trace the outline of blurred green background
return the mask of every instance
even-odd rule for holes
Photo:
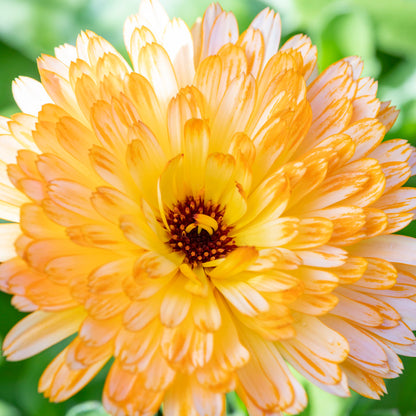
[[[364,75],[379,79],[379,98],[391,101],[402,111],[388,138],[403,137],[416,144],[416,0],[223,0],[221,6],[236,13],[241,31],[245,29],[257,13],[266,6],[270,6],[281,13],[284,39],[301,32],[308,34],[318,47],[320,70],[347,55],[360,55],[365,61]],[[122,27],[124,19],[137,11],[139,0],[0,0],[0,115],[10,115],[19,110],[12,101],[11,81],[20,74],[38,78],[35,60],[42,53],[52,54],[54,47],[66,42],[73,44],[80,30],[91,29],[109,40],[121,51],[125,50],[122,41]],[[0,356],[0,416],[94,416],[105,415],[99,402],[104,379],[103,373],[75,397],[62,404],[52,404],[37,393],[37,381],[47,364],[63,346],[59,345],[24,362],[7,363]],[[367,400],[355,394],[349,399],[333,397],[306,383],[310,399],[308,408],[301,414],[305,416],[416,416],[416,359],[404,359],[405,371],[401,378],[387,382],[389,394],[379,401]],[[189,24],[202,14],[210,0],[161,0],[171,16],[180,16]],[[9,296],[0,293],[0,340],[23,315],[11,308]],[[227,401],[228,415],[246,415],[239,400],[234,394],[230,394]],[[416,236],[415,228],[411,225],[403,233]]]

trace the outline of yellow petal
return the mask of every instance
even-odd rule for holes
[[[5,338],[3,345],[4,352],[8,360],[13,361],[21,360],[32,356],[55,344],[76,332],[86,315],[82,308],[76,308],[58,312],[51,312],[37,311],[29,315],[18,323],[14,327]]]

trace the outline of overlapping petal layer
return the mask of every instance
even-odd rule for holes
[[[163,402],[165,415],[224,415],[224,394],[235,389],[253,415],[297,414],[306,404],[306,395],[286,363],[327,392],[347,397],[349,387],[370,398],[385,393],[384,379],[396,377],[403,368],[397,354],[415,356],[416,302],[416,239],[391,234],[404,228],[412,219],[416,203],[416,190],[403,186],[414,170],[415,150],[404,140],[381,141],[398,114],[390,104],[378,102],[374,80],[361,77],[362,63],[358,57],[345,58],[318,74],[315,48],[307,37],[299,34],[280,46],[280,18],[268,8],[259,14],[241,35],[235,17],[213,4],[191,30],[179,19],[170,20],[157,0],[143,0],[138,14],[125,21],[124,37],[132,66],[106,40],[91,32],[81,33],[75,46],[65,45],[56,49],[56,56],[42,56],[38,61],[41,83],[21,76],[12,88],[22,113],[0,120],[0,213],[12,223],[1,225],[0,289],[13,295],[12,303],[20,310],[32,313],[14,327],[4,341],[4,354],[11,360],[25,359],[75,333],[76,337],[45,370],[38,389],[54,401],[66,400],[91,380],[110,358],[115,357],[105,385],[103,403],[112,415],[153,415]]]

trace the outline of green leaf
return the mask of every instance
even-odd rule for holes
[[[246,408],[244,404],[237,394],[234,392],[232,392],[227,394],[226,398],[227,402],[227,415],[232,416],[248,416],[248,414]]]
[[[368,413],[368,416],[401,416],[400,412],[396,409],[375,409],[377,410],[373,410]]]
[[[19,411],[16,408],[4,401],[0,400],[0,416],[19,416],[21,415]]]
[[[352,10],[351,12],[335,16],[330,20],[322,31],[321,38],[321,52],[320,56],[322,69],[346,56],[358,55],[363,58],[365,64],[363,76],[370,76],[375,77],[379,74],[380,66],[375,54],[375,39],[371,27],[371,23],[367,15],[359,10]]]
[[[106,416],[108,415],[102,406],[100,402],[93,401],[89,401],[77,405],[73,407],[67,412],[65,416]]]
[[[352,0],[351,1],[364,9],[370,14],[374,21],[377,39],[381,49],[394,55],[414,55],[416,52],[416,2],[412,0]]]

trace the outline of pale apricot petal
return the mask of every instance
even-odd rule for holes
[[[308,85],[314,80],[311,76],[316,69],[317,57],[317,49],[315,45],[312,45],[310,38],[304,35],[299,34],[292,37],[282,45],[281,50],[288,50],[292,49],[300,52],[302,56],[303,60],[303,68],[302,72],[305,79]]]
[[[302,202],[299,202],[304,198],[321,184],[328,175],[329,166],[328,165],[328,161],[323,157],[311,161],[303,162],[294,162],[293,164],[287,163],[284,169],[286,174],[288,177],[291,190],[291,195],[287,208],[300,212],[302,209]]]
[[[346,338],[350,347],[348,360],[362,369],[383,377],[387,375],[389,371],[388,361],[386,353],[377,340],[363,330],[340,318],[329,315],[321,319],[328,325]]]
[[[278,345],[278,349],[287,362],[293,366],[298,372],[313,383],[317,382],[320,383],[321,388],[324,386],[333,386],[338,384],[342,379],[342,373],[337,363],[331,362],[323,359],[314,354],[309,348],[295,339],[282,341]],[[340,389],[337,393],[344,396],[348,395],[345,384],[344,386],[340,385]]]
[[[295,276],[297,276],[305,286],[305,294],[312,294],[319,295],[331,293],[338,285],[339,280],[337,276],[330,271],[301,266],[293,272]]]
[[[15,222],[19,221],[20,215],[20,206],[30,201],[28,198],[19,191],[6,185],[0,184],[0,206],[1,218],[10,221]]]
[[[416,321],[415,317],[416,303],[413,299],[399,298],[393,298],[389,297],[379,296],[379,299],[386,303],[390,305],[399,313],[402,320],[413,332],[416,327]]]
[[[21,360],[30,357],[68,337],[77,331],[82,321],[86,315],[82,308],[76,308],[58,312],[52,312],[36,311],[20,321],[8,334],[5,339],[3,345],[4,353],[9,361],[14,361]]]
[[[56,203],[63,208],[65,208],[77,214],[93,219],[98,219],[97,213],[91,205],[90,200],[91,194],[91,190],[79,183],[70,180],[58,179],[58,180],[49,181],[48,194],[52,201]]]
[[[166,160],[161,147],[157,140],[147,126],[139,122],[129,130],[129,136],[131,140],[127,147],[125,158],[127,162],[127,166],[131,176],[136,184],[139,191],[153,207],[157,207],[157,189],[155,185],[165,165]]]
[[[296,340],[309,348],[314,354],[326,360],[339,363],[345,360],[349,352],[349,343],[344,337],[342,332],[332,329],[323,323],[320,319],[305,315],[300,317],[295,322],[294,327],[296,331]]]
[[[167,154],[170,147],[169,143],[167,140],[167,130],[164,124],[159,121],[165,117],[165,107],[157,97],[154,86],[143,76],[134,72],[129,77],[127,81],[126,93],[133,103],[139,116],[139,118],[153,133]]]
[[[140,194],[135,184],[125,163],[120,161],[113,153],[99,146],[93,145],[89,152],[92,167],[103,181],[103,184],[107,183],[125,194],[134,196]]]
[[[38,61],[39,72],[41,77],[41,81],[47,93],[51,98],[54,103],[61,107],[69,113],[75,115],[76,118],[85,122],[85,118],[82,113],[77,103],[75,94],[69,82],[65,77],[67,77],[67,69],[65,69],[63,75],[57,73],[47,69],[50,65],[46,56],[42,56]]]
[[[265,65],[273,55],[275,55],[279,47],[281,32],[281,23],[280,16],[272,10],[268,8],[266,8],[258,14],[252,22],[251,21],[250,27],[257,29],[261,32],[264,40],[265,49],[264,54],[263,65]]]
[[[102,146],[103,146],[109,151],[118,156],[123,157],[124,153],[121,151],[128,144],[127,135],[127,126],[123,125],[122,121],[114,110],[114,107],[105,101],[98,101],[91,107],[91,123],[95,134]]]
[[[106,359],[113,354],[114,347],[112,342],[107,343],[100,346],[92,346],[85,344],[81,338],[77,337],[69,344],[67,351],[66,362],[70,370],[74,371],[86,369],[103,360]]]
[[[81,111],[85,116],[87,118],[89,118],[91,109],[95,102],[99,101],[99,90],[97,84],[89,75],[83,74],[75,81],[74,90],[77,101]]]
[[[365,397],[375,399],[379,399],[381,395],[387,392],[383,379],[379,377],[369,374],[365,371],[358,368],[354,365],[347,362],[342,364],[342,368],[348,378],[348,382],[351,388],[352,389]]]
[[[14,246],[15,241],[22,233],[21,229],[19,224],[13,223],[6,223],[4,224],[0,224],[0,261],[5,261],[10,259],[16,256],[16,250]]]
[[[347,62],[341,60],[333,64],[323,71],[315,81],[308,87],[308,98],[311,100],[318,99],[317,104],[325,105],[331,102],[331,98],[335,100],[341,98],[344,94],[350,99],[354,97],[356,89],[355,83],[353,82],[352,75],[352,70],[350,66]],[[323,107],[316,106],[316,110],[323,109]],[[334,89],[330,88],[331,85],[335,87]]]
[[[351,121],[354,122],[366,118],[375,118],[379,111],[380,107],[380,101],[376,98],[377,90],[377,82],[371,78],[367,77],[357,80],[357,92],[355,97],[353,101],[353,115]]]
[[[53,102],[45,90],[41,83],[31,78],[22,76],[13,81],[12,86],[13,95],[15,100],[22,112],[36,116],[44,104]]]
[[[226,89],[215,114],[212,118],[212,137],[210,147],[211,151],[222,151],[230,142],[234,134],[238,131],[244,131],[250,117],[254,105],[255,95],[255,80],[251,75],[247,76],[242,75],[233,79]],[[233,108],[234,112],[231,116],[225,117],[228,108]]]
[[[64,44],[54,48],[55,55],[57,59],[58,59],[64,64],[68,66],[73,62],[77,60],[77,52],[75,46],[68,44]]]
[[[295,238],[288,244],[288,248],[295,250],[299,250],[307,249],[324,245],[330,240],[333,230],[333,225],[331,221],[325,218],[313,217],[301,219],[298,225],[297,230],[298,232]]]
[[[184,87],[191,84],[195,74],[193,50],[192,37],[191,32],[183,20],[175,18],[167,24],[164,30],[162,41],[162,44],[169,56],[175,72],[179,88]]]
[[[63,148],[66,151],[85,166],[89,166],[89,149],[94,144],[98,144],[96,138],[91,130],[85,127],[82,123],[71,117],[62,117],[58,122],[56,128],[56,136],[59,143]]]
[[[208,115],[213,114],[218,108],[218,104],[223,95],[226,82],[222,82],[221,86],[221,79],[227,80],[227,75],[223,66],[222,61],[219,56],[215,55],[209,57],[202,62],[196,69],[194,84],[205,98],[208,106]],[[241,61],[238,59],[237,63]],[[237,66],[236,62],[234,65]]]
[[[412,357],[416,356],[416,339],[412,331],[402,321],[398,321],[397,325],[393,327],[387,328],[368,328],[369,331],[377,336],[382,339],[384,344],[386,344],[392,348],[394,352],[401,355],[412,356]]]
[[[263,61],[265,50],[265,43],[264,38],[261,31],[250,26],[243,34],[241,34],[236,44],[238,46],[242,47],[245,53],[247,58],[248,72],[257,78],[261,69],[263,65]]]
[[[258,90],[259,94],[257,98],[259,102],[264,101],[263,105],[269,102],[273,98],[273,94],[271,93],[270,84],[279,87],[279,85],[276,81],[280,79],[285,72],[292,71],[294,74],[298,68],[296,59],[291,53],[280,51],[272,56],[265,65],[258,79]]]
[[[222,319],[219,307],[218,307],[216,299],[213,294],[212,290],[209,290],[206,298],[200,297],[196,297],[192,300],[191,313],[195,324],[199,330],[206,332],[212,332],[217,330],[221,327]]]
[[[377,117],[380,122],[386,127],[386,131],[389,131],[395,122],[399,114],[399,110],[397,110],[395,106],[391,106],[391,101],[387,101],[385,102],[381,102],[379,110],[377,114]]]
[[[99,292],[88,294],[86,300],[84,300],[86,310],[93,319],[102,320],[110,319],[124,312],[130,304],[130,299],[123,293],[121,288],[117,291],[114,290],[105,292]]]
[[[195,51],[195,66],[196,66],[205,59],[208,55],[209,38],[212,27],[216,19],[221,13],[223,10],[219,3],[212,3],[206,10],[202,19],[202,20],[199,24],[199,30],[195,34],[195,36],[193,32],[194,41],[194,45],[198,45],[198,51]],[[196,34],[199,38],[195,38]]]
[[[327,137],[334,134],[341,133],[349,125],[352,115],[352,103],[348,98],[344,97],[330,103],[322,109],[322,111],[318,117],[314,117],[309,131],[304,140],[305,145],[302,150],[311,148],[311,147]]]
[[[383,232],[385,234],[391,234],[401,230],[411,223],[414,218],[414,214],[412,213],[394,213],[392,214],[388,214],[387,217],[388,224],[387,225]]]
[[[160,319],[163,325],[167,327],[176,327],[185,319],[191,306],[192,297],[190,293],[181,288],[186,284],[186,279],[179,273],[174,280],[170,284],[164,296],[160,306]]]
[[[20,257],[15,257],[11,259],[4,262],[0,264],[0,286],[1,290],[7,293],[10,293],[9,285],[9,281],[10,277],[23,271],[27,269],[27,265]]]
[[[96,375],[109,359],[109,355],[92,366],[82,370],[71,370],[66,362],[67,348],[66,348],[52,361],[42,375],[39,384],[39,391],[43,393],[47,397],[56,402],[63,401],[72,396],[81,389]]]
[[[392,140],[389,140],[382,143],[375,149],[372,152],[369,156],[379,160],[380,163],[388,163],[393,161],[402,162],[407,162],[412,154],[412,147],[407,141],[400,139],[396,139]]]
[[[311,295],[303,295],[297,299],[290,305],[292,309],[309,315],[316,316],[321,316],[327,313],[334,308],[334,306],[338,303],[338,299],[335,295],[331,294],[318,295],[315,294]]]
[[[392,190],[394,190],[405,184],[412,174],[411,169],[407,162],[387,162],[380,165],[382,169],[384,175],[386,179],[385,192],[386,193]]]
[[[123,318],[123,322],[126,328],[131,331],[139,331],[146,326],[156,318],[160,313],[159,309],[160,309],[159,305],[162,300],[162,294],[159,293],[147,299],[137,300],[131,303],[124,313]]]
[[[413,211],[416,207],[416,190],[413,188],[403,187],[387,193],[377,200],[373,205],[374,207],[382,210],[387,213],[398,213],[402,212]]]
[[[136,415],[151,416],[156,413],[163,399],[163,390],[154,390],[150,388],[145,388],[143,379],[138,375],[122,368],[118,362],[116,361],[111,368],[104,387],[103,403],[106,410],[114,414],[123,415]]]
[[[236,391],[243,391],[254,403],[259,408],[264,412],[274,412],[288,409],[297,403],[302,409],[306,404],[306,395],[304,391],[300,386],[297,380],[293,377],[278,350],[271,342],[264,341],[255,337],[246,330],[242,339],[251,355],[250,361],[243,367],[237,371],[240,387]],[[263,375],[260,379],[258,376],[259,373]]]
[[[121,215],[134,215],[139,208],[135,201],[134,201],[121,192],[111,187],[98,187],[91,197],[91,203],[99,214],[108,221],[115,224],[119,224],[119,219]],[[119,207],[123,207],[121,212]]]
[[[178,93],[178,86],[173,66],[167,53],[160,45],[154,43],[143,47],[140,51],[137,64],[138,69],[137,72],[147,78],[153,87],[157,97],[163,108],[167,109],[168,102]]]
[[[410,237],[399,235],[380,235],[372,238],[368,240],[362,241],[348,249],[352,255],[357,255],[367,257],[381,258],[388,261],[412,265],[416,265],[416,252],[414,239]]]
[[[39,150],[34,142],[33,137],[33,131],[35,130],[37,119],[35,116],[27,114],[21,113],[13,114],[7,124],[11,134],[19,146],[19,147],[29,149],[38,154]],[[7,144],[7,134],[4,136],[2,136]],[[3,160],[3,153],[2,158]]]
[[[68,255],[87,254],[89,249],[78,246],[74,243],[67,239],[45,239],[43,240],[37,240],[31,241],[25,250],[25,259],[31,267],[40,271],[44,271],[44,269],[49,262],[52,259]],[[94,254],[94,249],[89,252]]]
[[[367,291],[369,289],[386,290],[392,288],[395,284],[398,276],[396,268],[390,263],[382,259],[378,258],[366,258],[367,266],[366,270],[360,279],[354,283],[355,289]]]
[[[138,14],[136,16],[136,21],[135,23],[136,27],[146,26],[148,28],[160,38],[163,33],[163,31],[169,21],[169,18],[166,12],[161,3],[157,0],[145,0],[140,3],[139,8]]]
[[[349,135],[353,140],[355,144],[355,153],[351,160],[351,161],[360,159],[366,156],[379,145],[385,134],[385,128],[381,123],[374,119],[365,119],[351,124],[348,128],[343,131],[343,133]]]
[[[196,367],[204,367],[209,361],[213,352],[213,334],[202,332],[195,328],[192,323],[190,318],[188,318],[175,328],[164,328],[160,346],[163,355],[171,366],[180,370],[190,370]]]
[[[200,92],[194,87],[181,89],[177,95],[170,101],[168,109],[168,120],[167,124],[168,126],[171,154],[176,155],[181,152],[181,148],[184,134],[184,127],[188,120],[195,118],[196,119],[200,119],[202,118],[200,106],[202,103],[202,97]]]
[[[92,347],[98,347],[108,343],[119,332],[120,317],[116,317],[112,319],[106,320],[98,320],[94,319],[90,316],[87,316],[81,325],[79,329],[78,336],[82,340],[85,345]]]
[[[361,325],[376,327],[382,324],[383,320],[382,316],[378,312],[378,311],[370,306],[347,297],[345,297],[337,292],[337,296],[339,300],[338,304],[335,307],[331,312],[333,314],[340,317]]]
[[[206,49],[206,56],[214,55],[225,45],[229,43],[236,43],[238,36],[239,31],[237,21],[234,15],[230,12],[223,11],[215,18],[207,40]],[[205,46],[203,43],[204,48],[205,50]]]
[[[297,250],[296,255],[301,259],[302,263],[306,266],[329,268],[337,267],[343,265],[347,259],[347,252],[339,248],[328,245],[323,245],[323,246],[312,248],[314,249],[302,250]]]
[[[216,287],[229,302],[239,311],[244,315],[253,316],[257,315],[258,313],[268,311],[269,305],[265,298],[252,286],[242,281],[233,281],[229,282],[224,279],[220,280],[213,280]]]
[[[212,392],[211,390],[205,388],[200,384],[198,382],[194,381],[191,385],[192,396],[195,408],[197,410],[198,414],[202,414],[212,416],[220,416],[224,413],[225,409],[225,398],[223,394],[219,393]]]
[[[114,354],[117,358],[120,365],[123,369],[136,373],[143,372],[152,360],[157,357],[158,344],[153,341],[155,336],[159,337],[163,334],[161,332],[162,326],[156,321],[152,321],[151,323],[138,330],[133,331],[121,329],[117,335],[115,342],[115,350]],[[161,381],[157,381],[154,386],[155,388],[157,383]]]
[[[26,204],[21,206],[21,225],[22,231],[31,238],[47,239],[52,238],[61,238],[65,236],[65,231],[47,218],[42,208],[34,204]]]

